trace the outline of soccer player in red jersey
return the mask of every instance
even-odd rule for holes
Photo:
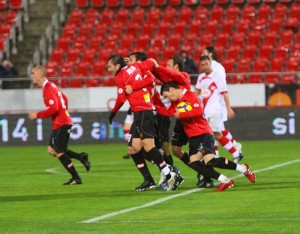
[[[32,69],[31,74],[31,79],[34,84],[39,86],[43,88],[43,95],[44,103],[47,109],[37,112],[32,112],[28,114],[29,118],[33,120],[37,118],[52,118],[52,131],[48,147],[48,153],[58,158],[67,171],[71,174],[72,178],[67,182],[63,185],[73,185],[82,184],[82,181],[75,168],[70,158],[74,158],[80,161],[85,167],[88,172],[91,166],[88,157],[88,153],[76,153],[68,149],[68,143],[72,125],[72,119],[68,112],[68,100],[66,96],[61,92],[55,84],[49,81],[46,77],[46,69],[42,66],[37,66]]]
[[[184,181],[181,175],[175,172],[171,171],[169,167],[163,159],[158,149],[155,147],[154,142],[155,133],[154,120],[153,105],[151,100],[151,96],[147,88],[143,88],[138,90],[134,90],[131,94],[126,94],[125,87],[127,85],[141,84],[141,87],[144,87],[142,76],[142,69],[149,70],[153,66],[153,62],[149,60],[127,66],[126,62],[121,56],[113,55],[108,59],[107,66],[108,70],[115,75],[115,79],[117,86],[118,96],[114,107],[109,118],[109,122],[111,123],[117,111],[119,110],[126,100],[128,100],[132,111],[134,114],[134,130],[132,134],[132,146],[138,153],[143,148],[159,169],[163,172],[167,179],[168,186],[168,190],[176,190],[179,185]]]
[[[183,89],[173,82],[163,83],[161,90],[161,95],[172,102],[171,108],[173,108],[175,112],[175,117],[180,120],[187,135],[189,140],[189,159],[191,167],[198,171],[198,173],[203,174],[205,178],[214,178],[222,183],[217,187],[216,191],[222,191],[234,185],[234,181],[230,179],[214,170],[213,167],[216,167],[224,169],[236,170],[244,174],[248,178],[251,183],[255,183],[256,178],[254,173],[252,172],[247,164],[241,165],[233,162],[223,157],[215,158],[214,145],[215,140],[211,129],[207,121],[204,117],[204,113],[199,100],[195,93],[187,89]],[[174,108],[181,102],[186,102],[190,104],[191,109],[181,113],[178,108]],[[205,166],[199,161],[203,159]],[[172,109],[168,110],[172,112]]]

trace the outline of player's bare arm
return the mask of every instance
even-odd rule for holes
[[[37,112],[32,112],[28,114],[29,119],[33,120],[37,118]]]

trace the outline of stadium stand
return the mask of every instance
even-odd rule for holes
[[[218,50],[219,57],[227,72],[264,72],[271,71],[278,72],[287,70],[292,71],[299,70],[300,60],[299,44],[300,40],[299,26],[300,12],[300,2],[285,0],[199,0],[187,0],[183,1],[177,0],[139,0],[135,1],[129,0],[111,0],[107,1],[85,0],[76,0],[76,8],[71,10],[56,46],[49,57],[47,65],[49,69],[49,75],[66,74],[84,75],[77,69],[66,69],[67,62],[73,62],[76,68],[83,62],[89,62],[89,69],[85,70],[84,74],[94,76],[107,75],[105,68],[105,60],[113,53],[125,54],[133,50],[146,50],[149,56],[155,58],[159,61],[165,61],[168,57],[178,53],[183,48],[187,48],[192,59],[197,62],[203,48],[210,45],[215,46]],[[229,82],[235,83],[280,82],[280,75],[267,76],[255,75],[250,77],[242,76],[235,76]],[[104,82],[98,82],[94,80],[89,83],[79,82],[70,85],[76,86],[80,84],[92,87],[113,84],[109,78]],[[287,83],[295,81],[295,77],[287,76],[282,78],[282,82]],[[6,31],[0,27],[0,31]]]

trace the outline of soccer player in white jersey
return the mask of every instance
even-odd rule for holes
[[[217,55],[216,50],[211,46],[207,46],[203,51],[202,55],[206,55],[210,58],[211,62],[211,69],[214,71],[218,71],[220,75],[220,76],[224,81],[226,84],[226,75],[225,68],[218,62],[217,61]],[[229,104],[229,100],[228,93],[225,93],[223,97],[225,98],[222,102],[224,113],[228,112],[224,116],[224,122],[234,117],[234,113]],[[232,142],[237,150],[241,153],[242,151],[242,145],[238,142],[237,142],[229,131],[229,130],[225,128],[222,132],[223,135]],[[216,141],[215,144],[215,149],[217,155],[218,153],[218,141]]]
[[[225,137],[221,132],[225,129],[224,122],[224,111],[223,106],[224,94],[228,94],[227,85],[224,79],[220,78],[221,74],[218,70],[212,70],[211,66],[211,62],[209,57],[205,55],[200,57],[200,68],[204,73],[200,74],[197,81],[195,88],[195,92],[199,97],[203,106],[205,118],[207,119],[214,133],[216,140],[227,150],[232,154],[234,161],[238,162],[243,156],[234,146],[232,142]]]

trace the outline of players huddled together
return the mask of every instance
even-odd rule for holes
[[[107,70],[114,75],[117,88],[117,97],[115,105],[111,111],[109,118],[110,125],[118,111],[127,100],[129,102],[130,110],[126,119],[126,135],[128,142],[127,151],[143,177],[143,182],[134,189],[138,192],[153,188],[170,191],[176,190],[184,181],[179,169],[175,167],[171,153],[196,172],[198,180],[196,186],[200,188],[209,188],[214,187],[213,179],[218,180],[220,184],[214,191],[223,191],[233,186],[235,181],[220,173],[215,168],[235,170],[243,174],[251,183],[255,183],[256,177],[247,164],[239,164],[243,157],[241,150],[241,144],[235,140],[229,130],[225,128],[224,122],[234,117],[234,113],[230,106],[224,66],[216,61],[216,53],[213,47],[206,47],[200,59],[200,73],[194,91],[191,90],[191,81],[188,73],[184,71],[184,59],[179,56],[170,57],[166,66],[162,66],[154,58],[148,58],[144,52],[132,52],[127,59],[117,55],[112,55],[107,61]],[[32,69],[31,78],[33,83],[43,88],[43,96],[46,109],[38,112],[32,112],[27,115],[32,120],[39,118],[52,118],[52,132],[50,136],[48,147],[48,153],[58,158],[72,178],[63,185],[75,185],[82,184],[81,178],[78,174],[72,162],[72,158],[80,161],[89,172],[91,165],[87,152],[77,153],[68,149],[68,143],[72,125],[72,120],[68,112],[68,100],[65,94],[60,91],[57,86],[46,78],[46,69],[42,66],[37,66]],[[145,161],[156,166],[161,174],[157,185]],[[219,143],[233,155],[233,161],[218,155],[218,147]],[[172,132],[172,140],[168,139],[171,120],[172,115],[176,119]],[[182,147],[188,143],[188,153]],[[169,143],[171,140],[171,152]],[[159,91],[158,85],[162,86]]]
[[[184,59],[176,55],[168,60],[166,66],[162,66],[154,58],[148,58],[144,52],[132,52],[127,59],[117,55],[111,56],[107,62],[107,68],[115,77],[117,89],[117,97],[115,105],[110,114],[109,121],[111,123],[117,112],[125,102],[129,102],[132,118],[126,118],[129,127],[131,121],[131,129],[127,128],[128,144],[128,152],[144,179],[143,183],[134,189],[138,191],[142,191],[156,187],[157,190],[176,190],[184,181],[179,169],[174,166],[172,157],[169,148],[169,139],[170,117],[174,116],[176,120],[172,133],[171,148],[172,153],[186,165],[196,171],[198,180],[196,186],[200,188],[207,188],[214,187],[212,179],[218,180],[220,184],[214,191],[223,191],[233,186],[234,181],[214,169],[217,168],[235,170],[243,174],[251,183],[255,183],[256,177],[247,164],[238,164],[243,157],[241,150],[241,144],[237,142],[225,127],[224,122],[234,117],[234,113],[230,106],[227,87],[225,68],[216,61],[216,53],[213,47],[206,47],[200,59],[200,67],[201,73],[195,86],[195,91],[191,91],[191,81],[189,76],[184,70]],[[155,181],[148,168],[146,161],[156,165],[160,172],[160,179],[157,187]],[[218,142],[234,156],[232,161],[218,155]],[[182,147],[189,143],[189,149],[186,153]],[[157,85],[161,86],[159,92]]]

